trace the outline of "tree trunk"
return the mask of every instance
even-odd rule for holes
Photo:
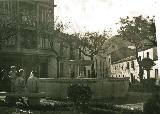
[[[150,70],[147,70],[147,79],[150,79]]]
[[[138,73],[139,77],[141,83],[143,79],[143,77],[144,71],[141,65],[141,61],[138,55],[138,48],[136,46],[136,57],[139,67],[139,75]]]
[[[94,61],[91,66],[91,78],[95,78],[95,72],[94,65]],[[93,61],[93,57],[95,56],[91,56],[91,61]]]
[[[143,78],[144,71],[140,64],[139,65],[139,74],[140,82],[142,82]]]
[[[61,77],[60,76],[60,72],[59,67],[60,60],[59,57],[56,57],[57,63],[57,78]]]

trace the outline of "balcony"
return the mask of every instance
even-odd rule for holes
[[[32,15],[24,15],[26,16],[22,16],[21,25],[22,28],[31,30],[35,30],[36,28],[36,16]]]
[[[37,38],[36,31],[28,30],[22,30],[21,35],[21,39],[22,37],[21,42],[21,48],[32,49],[38,48],[37,47]]]
[[[20,1],[19,7],[20,5],[19,14],[21,23],[21,27],[27,29],[31,29],[36,28],[37,21],[37,17],[36,13],[37,15],[36,11],[37,12],[36,8],[36,4],[32,3],[33,2]]]

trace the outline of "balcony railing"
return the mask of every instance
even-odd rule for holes
[[[22,27],[27,28],[33,27],[34,29],[36,26],[36,16],[30,15],[24,15],[26,16],[22,16],[22,20],[21,21]]]

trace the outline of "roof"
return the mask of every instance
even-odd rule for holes
[[[131,49],[127,47],[123,47],[111,53],[111,55],[112,61],[110,62],[114,63],[118,61],[122,60],[131,56],[134,56],[135,54],[135,49]]]
[[[107,47],[109,44],[109,47],[107,51],[108,51],[108,55],[109,54],[123,47],[127,47],[133,45],[133,44],[127,41],[125,41],[117,36],[115,36],[109,39],[108,40],[108,41],[103,45]]]
[[[120,59],[116,61],[113,61],[112,64],[115,64],[128,61],[135,60],[136,58],[135,54],[131,55],[133,56],[130,56]],[[150,48],[146,47],[144,48],[143,48],[140,50],[139,49],[139,53],[141,51],[144,51],[148,49],[151,49],[151,46]],[[153,46],[155,47],[152,46],[153,49],[155,49],[157,55],[157,49],[156,48],[158,47]],[[113,56],[112,56],[113,58],[115,57]]]
[[[112,63],[115,64],[120,63],[128,61],[135,60],[136,58],[136,56],[129,56],[131,57],[124,58],[118,61]]]
[[[144,51],[148,49],[155,48],[157,47],[155,46],[146,46],[144,47],[140,48],[142,49],[138,49],[138,52]]]

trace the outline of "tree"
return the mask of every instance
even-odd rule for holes
[[[107,39],[110,38],[111,34],[110,33],[109,35],[110,31],[104,31],[103,34],[101,34],[97,32],[88,32],[84,34],[86,35],[82,36],[78,35],[80,36],[78,36],[80,41],[79,44],[79,48],[80,52],[84,54],[86,56],[90,57],[91,59],[91,61],[93,61],[95,54],[96,56],[99,52],[103,51],[109,47],[105,47],[104,45]],[[91,76],[94,77],[95,77],[94,63],[92,63],[91,68]]]
[[[84,111],[85,113],[85,109],[87,109],[89,101],[91,100],[93,92],[92,94],[92,92],[90,87],[82,84],[71,84],[67,89],[67,93],[69,100],[70,100],[74,103],[74,107],[76,108],[80,107],[83,113]]]
[[[156,30],[155,25],[154,18],[155,17],[151,18],[149,16],[145,18],[143,16],[139,16],[131,18],[129,18],[128,16],[125,18],[120,18],[120,23],[119,21],[120,26],[120,30],[119,28],[118,33],[119,37],[123,39],[124,40],[131,42],[133,44],[134,44],[136,52],[136,58],[139,65],[139,77],[141,82],[143,79],[143,69],[141,63],[140,65],[141,61],[138,55],[138,51],[145,47],[155,46],[157,45],[156,36]]]
[[[152,66],[156,65],[155,64],[153,60],[149,58],[144,58],[143,60],[142,58],[141,64],[142,68],[147,71],[147,79],[150,79],[150,75],[149,71],[151,70]]]

